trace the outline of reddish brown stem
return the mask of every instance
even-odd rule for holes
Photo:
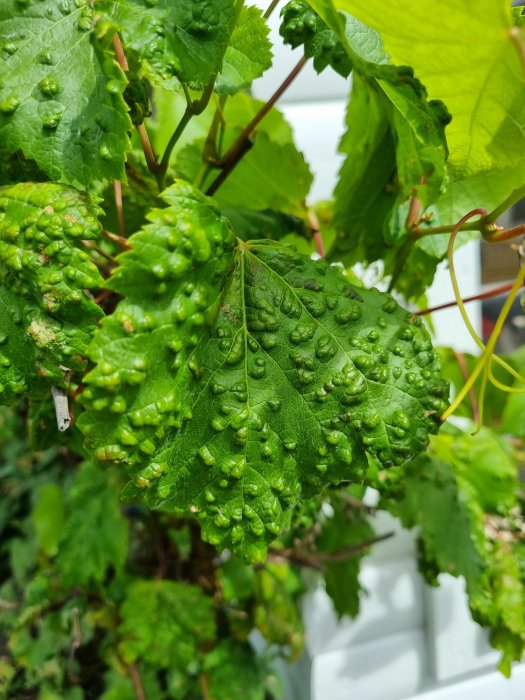
[[[126,58],[120,38],[116,32],[113,37],[113,43],[117,60],[121,69],[126,73],[129,69],[128,63]]]
[[[310,210],[308,213],[308,220],[310,224],[311,228],[313,232],[313,236],[312,236],[316,250],[320,257],[324,258],[326,253],[325,250],[324,240],[321,232],[318,218],[314,211]]]
[[[512,228],[508,229],[499,229],[494,232],[489,234],[483,233],[483,238],[485,242],[490,243],[501,243],[525,235],[525,225],[522,224]]]
[[[125,227],[123,207],[122,192],[122,188],[120,180],[114,180],[114,196],[118,222],[119,232],[120,236],[124,237],[125,231]]]
[[[102,233],[104,237],[116,243],[126,250],[131,249],[127,239],[124,237],[116,234],[107,230],[103,230]]]
[[[219,166],[224,168],[205,193],[212,196],[223,183],[240,160],[250,147],[250,139],[259,124],[299,74],[306,63],[307,59],[303,56],[294,68],[279,87],[243,130],[236,140],[220,161]]]
[[[476,295],[469,297],[463,299],[463,303],[468,303],[474,301],[482,300],[496,296],[497,296],[508,291],[512,288],[513,283],[507,283],[507,284],[499,286],[488,291],[476,294]],[[414,315],[421,316],[426,315],[437,311],[457,306],[457,301],[455,300],[418,311]]]
[[[141,676],[140,671],[136,663],[132,663],[128,665],[128,669],[132,682],[135,695],[137,700],[148,700],[144,687]]]

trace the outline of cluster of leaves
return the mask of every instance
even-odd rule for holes
[[[448,401],[448,384],[424,324],[389,294],[364,287],[347,267],[381,260],[391,288],[418,303],[446,250],[446,233],[467,209],[501,207],[523,183],[524,125],[520,19],[504,3],[485,2],[474,20],[461,0],[446,0],[447,22],[424,1],[406,19],[406,2],[392,0],[386,8],[356,0],[293,0],[282,8],[281,36],[320,72],[329,68],[353,78],[341,151],[345,157],[332,202],[312,209],[306,202],[313,176],[281,113],[246,92],[273,62],[268,28],[261,10],[233,0],[5,0],[0,7],[0,400],[14,409],[1,414],[6,498],[0,520],[5,536],[0,608],[8,646],[0,662],[0,679],[10,697],[119,698],[214,698],[274,696],[274,676],[269,664],[273,649],[293,659],[301,650],[298,565],[321,569],[338,614],[357,614],[359,558],[374,536],[365,509],[354,505],[369,484],[380,490],[382,506],[421,532],[422,570],[432,582],[441,570],[465,577],[474,618],[490,627],[506,673],[525,648],[521,494],[516,475],[516,458],[492,432],[475,439],[451,431],[433,439]],[[523,441],[522,396],[513,393],[492,427]],[[62,400],[68,395],[77,425],[59,438],[53,430],[51,393]],[[328,248],[325,261],[311,259],[320,229]],[[452,547],[446,532],[453,515],[461,547]],[[269,654],[254,652],[254,630],[265,638]],[[21,437],[26,411],[31,445]],[[454,381],[457,370],[447,361],[447,372]]]
[[[298,573],[300,564],[315,565],[317,553],[350,544],[359,545],[374,534],[363,522],[351,539],[340,530],[344,518],[363,519],[336,495],[332,498],[333,517],[321,516],[314,507],[297,518],[297,530],[303,534],[302,549],[292,554],[287,541],[278,544],[268,562],[253,569],[203,543],[194,523],[179,516],[156,513],[143,506],[124,506],[119,498],[123,482],[117,469],[103,471],[60,447],[43,448],[41,424],[53,417],[29,413],[29,444],[25,412],[5,408],[0,412],[2,503],[0,514],[1,553],[0,588],[0,622],[3,634],[0,646],[0,697],[80,700],[96,696],[105,700],[135,698],[140,687],[150,700],[192,700],[203,697],[231,700],[240,696],[255,700],[277,696],[280,684],[271,663],[277,654],[293,661],[301,653],[304,639],[298,599],[304,588]],[[358,588],[357,571],[361,552],[358,547],[341,561],[325,564],[338,589],[341,585],[331,567],[347,566],[346,584],[353,593],[341,600],[342,610],[356,613]],[[263,636],[267,650],[255,652],[254,635]]]

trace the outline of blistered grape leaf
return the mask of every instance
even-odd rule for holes
[[[274,240],[279,240],[292,234],[303,237],[307,242],[307,228],[304,219],[276,210],[269,209],[263,210],[255,210],[238,207],[232,208],[224,207],[221,212],[229,220],[237,237],[246,240],[261,238],[266,238]]]
[[[386,49],[396,62],[412,66],[418,77],[425,85],[431,98],[443,100],[454,118],[447,131],[451,162],[457,174],[467,175],[497,167],[512,166],[523,160],[525,115],[523,67],[520,58],[519,44],[522,38],[513,27],[510,3],[485,0],[477,3],[475,13],[467,0],[450,0],[440,3],[440,12],[436,13],[434,4],[429,0],[416,3],[407,14],[406,2],[396,0],[385,6],[362,0],[333,0],[333,6],[350,13],[381,33]],[[461,33],[458,28],[467,26],[470,31]]]
[[[320,17],[301,0],[292,0],[283,7],[281,12],[282,22],[280,28],[280,34],[283,38],[285,43],[294,48],[304,45],[304,55],[308,58],[313,58],[313,64],[316,71],[320,73],[329,65],[343,77],[347,77],[351,71],[352,65],[348,55],[344,47],[333,32]]]
[[[102,286],[103,279],[79,241],[95,239],[99,235],[98,208],[91,204],[87,196],[69,187],[48,183],[23,183],[0,189],[0,330],[0,400],[11,403],[22,395],[38,395],[51,383],[64,386],[64,367],[74,370],[83,370],[85,366],[84,354],[101,311],[86,294],[85,290]]]
[[[136,51],[151,70],[153,76],[163,79],[175,77],[196,87],[205,85],[220,70],[235,18],[235,0],[205,0],[198,2],[194,0],[157,0],[154,4],[147,0],[104,0],[98,4],[104,10],[119,29],[125,45]]]
[[[177,183],[162,195],[171,207],[150,213],[151,224],[130,239],[133,249],[124,255],[109,285],[125,297],[94,339],[89,353],[97,367],[85,378],[89,388],[82,394],[89,411],[80,418],[87,445],[99,459],[136,463],[141,467],[128,495],[147,489],[149,502],[157,507],[186,509],[201,519],[204,537],[214,545],[231,547],[251,559],[263,558],[267,544],[287,526],[289,508],[299,497],[317,493],[326,483],[362,479],[367,450],[386,464],[399,463],[418,454],[427,445],[428,433],[437,429],[448,391],[439,376],[439,362],[420,320],[399,308],[392,298],[376,290],[357,289],[348,283],[340,270],[271,242],[234,243],[232,232],[211,201],[184,183]]]
[[[464,577],[471,611],[475,620],[491,630],[491,643],[502,652],[500,669],[508,676],[511,662],[519,660],[525,648],[525,578],[520,562],[524,560],[523,534],[525,530],[525,520],[519,504],[519,485],[516,466],[503,442],[487,429],[473,437],[451,428],[431,441],[430,453],[402,466],[398,473],[390,472],[377,482],[382,495],[381,506],[398,516],[406,527],[419,527],[421,569],[430,582],[434,583],[440,571]]]
[[[16,0],[6,0],[0,6],[0,40],[2,56],[2,79],[0,85],[0,150],[7,152],[21,151],[26,158],[34,160],[37,166],[52,180],[85,188],[94,180],[123,179],[125,154],[129,147],[128,131],[131,125],[122,95],[126,84],[126,79],[106,44],[110,37],[100,41],[94,36],[92,4],[84,0],[56,2],[52,0],[41,0],[37,3],[21,3]]]
[[[120,609],[122,621],[118,629],[120,654],[127,663],[133,663],[138,660],[151,664],[163,669],[186,671],[189,666],[195,663],[200,645],[215,639],[215,617],[212,598],[205,595],[201,588],[189,584],[164,580],[136,580],[127,587],[126,597]]]
[[[92,582],[100,583],[105,579],[108,569],[120,572],[126,560],[128,536],[127,522],[123,514],[119,496],[120,492],[119,484],[115,476],[89,463],[84,463],[75,475],[75,479],[65,499],[66,517],[58,547],[57,566],[66,585],[85,585]]]
[[[332,516],[324,520],[321,531],[316,539],[316,548],[322,552],[336,552],[358,546],[374,537],[375,533],[363,509],[351,508],[345,501],[334,494],[330,501],[334,512]],[[354,618],[359,612],[361,586],[358,578],[361,560],[368,552],[366,548],[339,560],[328,560],[325,564],[324,578],[327,592],[330,597],[339,616],[347,615]]]
[[[258,8],[251,6],[242,8],[224,56],[221,71],[215,86],[216,93],[231,94],[249,88],[253,80],[261,76],[272,65],[272,54],[271,43],[268,37],[269,29]]]

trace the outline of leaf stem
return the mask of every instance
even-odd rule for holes
[[[136,125],[136,127],[138,133],[146,160],[147,166],[151,173],[155,173],[158,167],[157,159],[152,147],[146,128],[144,124]],[[116,32],[113,36],[113,43],[116,57],[120,67],[125,72],[129,71],[129,67],[125,53],[119,36]]]
[[[418,240],[427,236],[453,232],[456,226],[456,224],[445,225],[426,228],[421,228],[420,224],[411,230],[411,235]],[[463,231],[481,231],[481,224],[482,219],[478,219],[478,220],[468,223],[461,227]]]
[[[120,180],[114,180],[114,196],[117,215],[119,232],[120,236],[124,237],[125,231],[125,225],[123,208],[122,191],[122,186]]]
[[[160,163],[157,167],[155,171],[159,188],[159,190],[163,190],[164,180],[168,167],[171,155],[176,144],[179,140],[188,124],[194,116],[200,115],[206,108],[212,96],[217,75],[215,73],[202,92],[201,97],[197,100],[192,100],[186,88],[185,92],[187,101],[186,108],[166,147]]]
[[[127,667],[131,678],[135,695],[137,700],[148,700],[144,687],[138,665],[134,662],[135,663],[130,663]]]
[[[316,251],[321,258],[325,257],[326,253],[323,236],[320,230],[320,226],[318,218],[316,214],[313,210],[308,210],[308,220],[313,233],[312,237],[316,250]]]
[[[157,157],[154,151],[147,131],[144,123],[135,126],[139,136],[146,161],[147,167],[153,175],[158,171],[158,164]]]
[[[251,147],[250,139],[259,124],[300,73],[307,61],[306,57],[303,56],[278,88],[242,131],[230,148],[222,158],[218,166],[223,168],[221,172],[218,176],[211,184],[206,193],[210,196],[214,194],[224,182],[241,159]]]
[[[525,185],[515,189],[503,203],[497,207],[485,217],[486,221],[492,223],[496,221],[499,217],[525,196]]]

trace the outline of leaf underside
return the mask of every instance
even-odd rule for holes
[[[384,465],[403,463],[423,450],[446,404],[447,388],[439,377],[439,361],[421,324],[388,296],[376,290],[357,290],[346,281],[340,270],[275,243],[235,241],[227,223],[215,210],[212,202],[186,184],[177,183],[162,195],[172,205],[149,216],[152,223],[132,238],[133,250],[124,255],[110,285],[125,296],[112,318],[106,319],[91,347],[91,358],[98,364],[85,380],[89,386],[83,397],[89,408],[81,422],[87,445],[99,459],[136,463],[142,468],[127,489],[129,497],[145,491],[150,505],[187,510],[201,519],[205,539],[218,546],[231,546],[253,561],[264,557],[266,546],[287,526],[289,509],[300,496],[312,496],[328,484],[361,479],[367,464],[366,452],[377,455]],[[159,260],[151,271],[146,266],[146,257]],[[144,281],[138,291],[135,283],[139,270]]]

